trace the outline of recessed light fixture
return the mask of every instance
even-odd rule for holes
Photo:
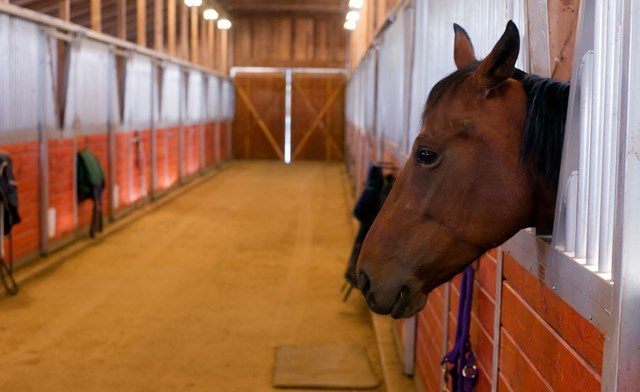
[[[221,30],[227,30],[231,28],[232,26],[232,24],[230,20],[225,18],[221,19],[220,18],[217,22],[217,28]]]
[[[356,22],[360,20],[360,14],[359,12],[355,10],[350,10],[346,15],[346,20]]]
[[[357,26],[357,23],[354,21],[347,20],[346,22],[345,20],[344,26],[343,24],[344,29],[349,30],[355,30]]]
[[[189,7],[198,7],[202,5],[202,0],[184,0],[184,4]]]
[[[203,18],[206,20],[214,20],[218,19],[219,15],[217,11],[216,10],[212,8],[207,8],[209,9],[204,10],[203,14]]]
[[[364,1],[365,0],[349,0],[349,5],[348,3],[349,8],[360,9],[363,7]]]

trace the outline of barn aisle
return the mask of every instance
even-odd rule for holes
[[[273,162],[242,162],[230,164],[224,171],[70,259],[49,274],[24,286],[20,296],[0,299],[0,391],[270,391],[275,344],[312,343],[358,343],[366,346],[376,373],[381,373],[368,310],[356,295],[346,305],[340,302],[338,290],[345,261],[350,249],[352,232],[342,164],[304,163],[288,166]]]

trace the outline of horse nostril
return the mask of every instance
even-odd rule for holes
[[[406,285],[404,285],[401,290],[399,294],[400,299],[402,300],[406,297],[408,297],[411,291],[410,287]]]
[[[366,297],[371,286],[369,277],[368,276],[365,272],[361,270],[359,273],[357,281],[358,283],[358,287],[363,295]]]

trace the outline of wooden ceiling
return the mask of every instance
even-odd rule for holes
[[[220,6],[231,13],[250,12],[286,12],[323,13],[340,13],[344,12],[347,6],[348,0],[219,0],[215,3],[220,4]]]
[[[348,0],[204,0],[204,4],[212,4],[220,10],[227,11],[231,16],[236,15],[258,13],[312,13],[335,14],[344,13],[347,7]],[[23,7],[55,17],[59,16],[61,0],[10,0],[11,4]],[[102,32],[115,36],[117,32],[116,0],[101,0]],[[70,0],[70,18],[71,22],[90,28],[90,0]],[[127,16],[127,39],[134,42],[136,31],[136,0],[126,0]],[[151,45],[153,34],[154,0],[146,0],[147,43]],[[164,18],[166,24],[167,6],[167,1],[164,0]],[[177,0],[177,15],[179,15],[179,9],[182,0]],[[178,16],[176,30],[180,31],[180,20]]]
[[[55,17],[59,16],[61,0],[10,0],[11,4],[23,7]],[[101,0],[101,20],[102,32],[115,36],[117,35],[117,11],[116,0]],[[89,28],[91,23],[91,17],[90,13],[91,9],[90,0],[70,0],[70,22]],[[126,0],[126,11],[127,39],[132,42],[136,42],[136,20],[137,2],[134,0]],[[146,19],[147,45],[152,45],[153,41],[153,30],[154,0],[146,0]],[[166,24],[167,6],[167,2],[165,0],[163,12]],[[179,15],[179,9],[181,5],[181,0],[177,0],[176,15]],[[175,19],[177,23],[176,30],[179,31],[180,27],[180,18]],[[166,26],[165,28],[165,42],[166,40]]]

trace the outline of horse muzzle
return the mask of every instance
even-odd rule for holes
[[[384,283],[376,285],[375,277],[370,276],[365,270],[361,268],[358,273],[357,280],[359,289],[365,298],[367,304],[372,311],[378,314],[385,315],[390,315],[395,319],[411,317],[423,309],[426,302],[426,295],[418,288],[414,287],[409,283]]]

